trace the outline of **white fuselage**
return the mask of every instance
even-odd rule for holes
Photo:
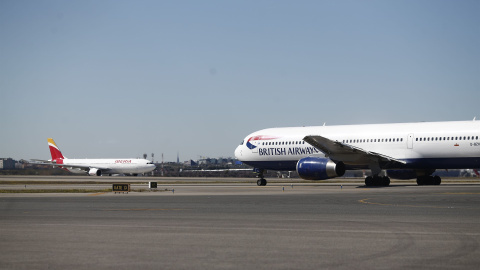
[[[86,168],[99,169],[106,174],[137,174],[150,172],[155,169],[155,165],[151,161],[144,159],[72,159],[65,158],[63,161],[63,167],[73,172],[77,172],[80,170],[74,168],[82,167]],[[69,168],[69,165],[73,167]]]
[[[390,169],[447,169],[480,168],[480,121],[457,121],[455,122],[431,122],[388,124],[329,126],[274,128],[261,130],[248,135],[242,143],[235,149],[235,156],[241,161],[249,165],[259,168],[278,170],[294,170],[298,160],[308,156],[335,157],[335,159],[341,161],[350,169],[369,168],[369,160],[357,160],[351,155],[339,155],[323,153],[303,140],[306,136],[317,135],[342,143],[404,161],[405,165]]]

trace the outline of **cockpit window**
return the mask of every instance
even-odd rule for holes
[[[242,145],[244,144],[244,141],[243,141],[239,144]]]

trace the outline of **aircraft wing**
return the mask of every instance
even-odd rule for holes
[[[381,163],[387,162],[389,163],[406,164],[406,162],[401,160],[396,159],[379,153],[368,151],[358,147],[337,141],[332,140],[322,136],[316,135],[309,135],[302,139],[323,153],[328,157],[334,160],[343,161],[355,160],[368,161]]]

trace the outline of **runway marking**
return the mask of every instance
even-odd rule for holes
[[[367,199],[362,199],[357,202],[359,202],[365,204],[377,205],[386,206],[400,206],[404,207],[421,208],[426,208],[445,209],[453,209],[456,207],[450,207],[432,206],[423,206],[417,205],[391,204],[382,203],[372,202],[367,201],[371,199],[372,198],[365,198]]]
[[[352,233],[356,234],[360,233],[381,234],[383,235],[387,233],[421,235],[445,235],[452,236],[450,235],[471,236],[480,236],[479,232],[454,233],[448,232],[420,231],[416,230],[410,231],[375,230],[347,229],[312,229],[290,228],[275,228],[241,227],[229,227],[205,226],[161,225],[139,225],[117,224],[79,224],[57,223],[33,223],[31,224],[15,224],[15,226],[21,226],[25,227],[36,226],[41,226],[78,227],[83,227],[88,228],[92,227],[125,228],[155,228],[187,230],[198,229],[221,231],[254,231],[277,232],[305,232],[328,233]]]
[[[105,209],[102,211],[176,211],[187,210],[185,209],[156,209],[142,208],[140,209]]]

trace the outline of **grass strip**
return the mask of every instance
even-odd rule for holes
[[[0,190],[0,193],[93,193],[108,192],[112,192],[112,189],[91,190],[89,189],[23,189],[21,190]]]
[[[6,190],[1,190],[0,188],[0,194],[3,193],[9,194],[18,193],[104,193],[113,192],[112,189],[28,189]],[[132,192],[161,192],[172,191],[169,189],[133,189],[129,191]]]

